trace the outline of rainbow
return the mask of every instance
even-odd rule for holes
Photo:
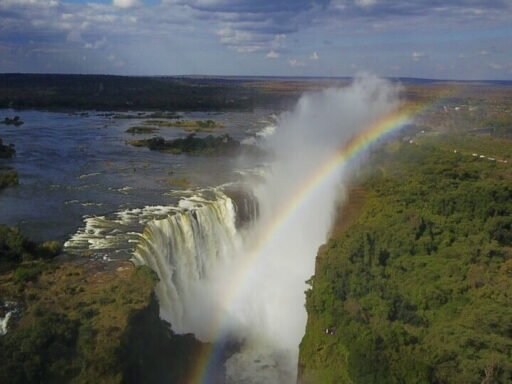
[[[307,202],[309,196],[328,178],[341,169],[342,166],[355,159],[372,146],[390,135],[399,131],[411,122],[413,117],[419,113],[424,108],[414,107],[402,107],[375,121],[367,128],[351,139],[344,148],[338,151],[320,166],[314,174],[301,185],[297,192],[280,210],[276,215],[274,220],[259,238],[253,251],[247,257],[245,267],[234,277],[232,286],[236,288],[242,285],[256,259],[265,245],[270,242],[279,230],[301,206]],[[209,383],[211,371],[215,364],[220,361],[219,348],[212,344],[205,348],[198,360],[190,378],[187,382],[191,384]],[[212,334],[219,335],[222,331],[222,319],[219,318],[212,326]],[[236,298],[237,289],[232,289],[225,301],[227,308]]]

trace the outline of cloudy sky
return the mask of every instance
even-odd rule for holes
[[[113,74],[162,75],[200,74],[209,75],[268,75],[349,76],[364,70],[387,76],[474,79],[512,79],[512,0],[89,0],[0,0],[0,72],[107,73]]]

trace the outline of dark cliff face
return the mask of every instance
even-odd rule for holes
[[[18,174],[15,170],[8,166],[4,165],[0,165],[0,190],[7,187],[17,185],[18,183]],[[4,144],[2,139],[0,137],[0,159],[9,159],[13,157],[16,152],[13,144]]]
[[[170,329],[170,325],[159,317],[159,307],[155,296],[153,294],[149,306],[133,315],[123,336],[120,360],[123,362],[123,382],[130,384],[146,383],[150,384],[171,383],[184,383],[196,367],[197,361],[210,346],[200,342],[192,335],[176,335]]]
[[[252,192],[247,190],[242,186],[231,186],[224,188],[224,191],[229,198],[233,201],[236,213],[236,228],[242,228],[253,223],[259,217],[259,204],[257,198]]]
[[[225,369],[224,365],[227,359],[240,350],[238,341],[228,340],[215,344],[199,342],[192,334],[178,335],[172,332],[170,325],[159,317],[159,306],[156,298],[153,294],[150,304],[144,309],[133,315],[123,336],[120,359],[123,363],[122,383],[133,384],[146,383],[151,384],[174,383],[178,384],[198,381],[198,373],[208,377],[208,382],[214,384],[225,384]]]
[[[5,144],[3,144],[3,141],[0,137],[0,158],[8,159],[13,157],[15,153],[14,145],[10,144],[9,145]]]

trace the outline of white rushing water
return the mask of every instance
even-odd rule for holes
[[[146,224],[156,218],[163,218],[174,212],[179,211],[176,207],[170,206],[148,206],[143,208],[130,209],[117,212],[110,217],[104,216],[90,216],[84,218],[84,226],[79,229],[64,245],[66,252],[73,254],[82,255],[94,254],[97,258],[102,257],[115,258],[113,257],[126,258],[130,257],[133,251],[135,244],[139,241],[140,233]]]
[[[231,260],[240,249],[240,240],[236,226],[237,217],[233,201],[219,189],[210,191],[209,196],[197,195],[180,201],[179,205],[180,211],[161,219],[149,221],[146,226],[133,255],[137,263],[147,265],[157,272],[161,282],[157,285],[157,294],[159,299],[161,316],[170,322],[174,330],[179,333],[195,332],[197,336],[204,339],[208,336],[197,330],[205,329],[204,321],[208,316],[199,319],[198,312],[204,310],[204,303],[200,290],[200,284],[209,279],[214,271]]]
[[[6,334],[8,330],[8,324],[13,312],[14,311],[10,311],[6,313],[4,317],[0,317],[0,336]]]
[[[5,302],[0,301],[0,309],[4,315],[0,317],[0,336],[7,334],[10,320],[19,310],[19,308],[16,302],[7,301]]]

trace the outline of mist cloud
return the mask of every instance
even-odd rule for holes
[[[316,175],[325,163],[356,134],[397,107],[399,90],[395,85],[374,76],[366,75],[357,78],[350,87],[328,89],[321,92],[304,95],[293,110],[280,116],[274,135],[268,137],[268,148],[275,156],[265,182],[254,187],[260,208],[260,216],[252,228],[239,240],[243,243],[223,264],[219,263],[207,279],[198,282],[187,296],[184,306],[187,310],[181,331],[194,333],[204,340],[213,340],[220,335],[230,335],[243,343],[244,348],[228,362],[228,374],[245,379],[254,363],[254,357],[275,362],[267,364],[289,374],[282,382],[287,383],[294,377],[299,343],[304,333],[306,321],[305,300],[306,281],[314,272],[315,257],[319,246],[326,241],[337,205],[344,197],[348,177],[357,163],[341,164],[314,186],[311,192],[297,200],[281,225],[274,227],[275,222],[282,219],[282,211],[301,191],[305,181]],[[275,372],[264,371],[265,377],[282,377]],[[269,228],[275,229],[267,237]],[[220,325],[212,329],[220,318]],[[259,245],[263,237],[263,246]],[[254,382],[266,382],[262,379]]]

